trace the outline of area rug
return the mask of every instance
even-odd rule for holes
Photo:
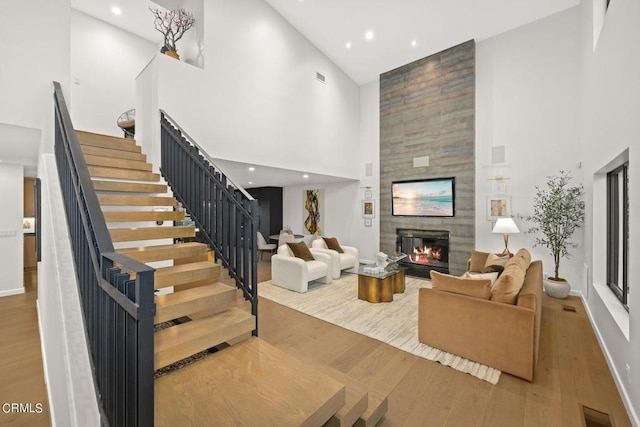
[[[341,278],[329,284],[322,284],[318,282],[311,282],[307,293],[299,293],[272,285],[270,281],[263,282],[258,285],[258,294],[262,297],[309,315],[386,343],[392,346],[428,360],[435,361],[493,384],[498,384],[501,371],[418,342],[418,288],[431,286],[429,281],[411,277],[406,277],[405,292],[400,294],[394,294],[394,302],[374,304],[357,299],[358,286],[356,274],[343,273]]]

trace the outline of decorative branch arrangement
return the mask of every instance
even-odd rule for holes
[[[176,42],[182,38],[185,32],[191,28],[195,24],[195,19],[192,13],[182,8],[167,11],[156,8],[149,8],[154,16],[154,23],[155,29],[163,34],[164,38],[164,49],[173,52],[177,52]]]

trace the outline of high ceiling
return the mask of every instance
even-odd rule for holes
[[[545,17],[579,4],[579,0],[330,0],[265,0],[290,23],[357,83],[362,84],[375,80],[380,74],[471,39],[479,41]],[[118,0],[71,0],[72,7],[155,42],[160,42],[161,36],[152,26],[148,7],[160,4],[171,7],[175,0]],[[115,3],[123,10],[121,15],[116,15],[110,10]],[[366,40],[366,34],[371,30],[372,40]]]
[[[556,13],[579,4],[579,0],[314,0],[265,0],[294,27],[336,64],[359,85],[374,81],[380,74],[471,39],[479,41]],[[178,0],[71,0],[71,7],[159,44],[162,36],[153,28],[149,7],[160,5],[170,8],[176,5]],[[305,172],[262,167],[249,171],[250,164],[220,161],[220,166],[241,185],[248,188],[258,186],[276,186],[339,181],[344,179],[318,175],[301,178]],[[122,13],[118,16],[112,12],[112,6],[117,4]]]

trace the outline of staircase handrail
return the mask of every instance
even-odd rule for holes
[[[171,188],[174,196],[183,206],[197,226],[203,239],[209,244],[215,253],[216,257],[227,270],[230,276],[235,280],[237,288],[242,290],[244,298],[251,302],[251,312],[257,318],[257,202],[245,189],[231,181],[217,166],[205,150],[197,144],[165,111],[161,110],[161,173]],[[251,333],[257,336],[257,320],[256,327]]]
[[[155,314],[154,289],[154,268],[115,252],[102,210],[59,83],[54,81],[55,143],[54,148],[71,241],[84,324],[101,417],[104,425],[154,426],[154,318]],[[135,273],[135,279],[131,279],[131,273]]]
[[[254,200],[253,196],[246,191],[242,186],[237,184],[225,173],[223,169],[219,167],[206,151],[176,122],[167,112],[162,109],[160,109],[161,114],[169,120],[175,128],[179,130],[186,139],[194,146],[198,149],[201,155],[217,170],[227,177],[228,182],[235,188],[239,191],[249,200]]]

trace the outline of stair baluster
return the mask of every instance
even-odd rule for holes
[[[176,199],[180,201],[197,225],[203,238],[213,249],[217,257],[236,282],[236,286],[243,291],[244,298],[251,302],[252,314],[257,317],[257,248],[256,244],[257,222],[257,201],[240,186],[235,184],[217,168],[208,154],[165,112],[161,110],[161,173],[171,188]],[[252,334],[257,336],[257,325]]]
[[[55,154],[66,211],[91,359],[93,363],[97,397],[100,407],[104,425],[133,426],[154,426],[154,325],[155,306],[154,299],[154,269],[115,252],[98,199],[92,183],[90,173],[73,126],[59,82],[54,82],[55,126]],[[135,273],[134,279],[124,271]]]

